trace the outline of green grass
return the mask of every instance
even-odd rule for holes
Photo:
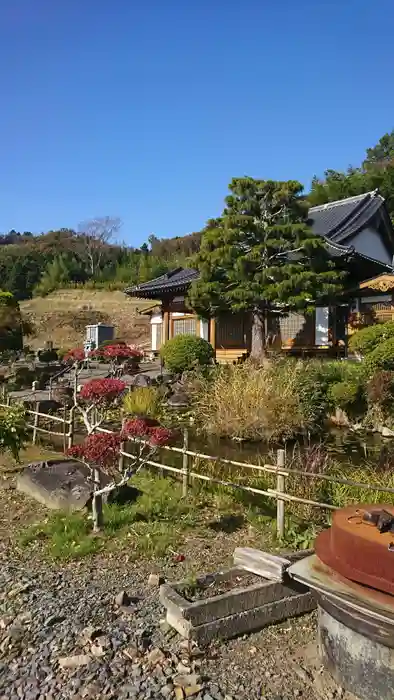
[[[28,527],[19,534],[18,541],[20,546],[43,552],[52,559],[67,560],[101,552],[126,553],[131,558],[161,558],[177,551],[184,551],[189,541],[213,539],[219,533],[231,535],[236,532],[254,546],[265,548],[287,545],[297,549],[311,546],[318,530],[329,525],[329,513],[316,507],[294,503],[286,503],[286,539],[282,542],[276,541],[276,505],[274,499],[220,485],[195,482],[189,491],[187,498],[183,498],[181,485],[172,479],[144,472],[134,478],[131,484],[141,492],[133,503],[105,505],[104,510],[104,528],[96,537],[92,532],[92,522],[86,513],[53,513],[40,523]],[[345,471],[327,453],[321,444],[294,456],[288,465],[315,473],[335,474],[357,482],[394,486],[390,456],[384,464],[364,464],[358,467],[349,466]],[[297,496],[328,503],[340,507],[356,502],[383,503],[392,500],[389,494],[294,475],[286,477],[285,490]],[[275,487],[275,475],[263,475],[217,463],[201,461],[196,470],[211,476],[264,490]]]
[[[185,531],[196,525],[199,508],[199,499],[192,496],[187,500],[182,497],[181,487],[171,480],[144,475],[140,475],[133,480],[133,485],[142,492],[134,503],[104,505],[104,528],[99,535],[92,534],[92,522],[86,513],[58,513],[51,515],[43,522],[29,526],[19,536],[19,546],[42,545],[47,555],[54,559],[70,559],[96,553],[107,547],[114,549],[128,547],[130,555],[162,556],[169,546],[175,546],[180,542]]]
[[[105,551],[126,553],[131,559],[139,557],[149,558],[166,556],[172,552],[180,551],[190,537],[205,540],[214,538],[220,531],[229,534],[249,528],[260,542],[265,544],[273,542],[274,522],[263,501],[259,504],[239,501],[239,492],[222,487],[217,490],[195,487],[190,489],[187,499],[183,497],[181,485],[171,479],[144,473],[133,479],[133,485],[142,492],[133,503],[104,505],[104,527],[98,535],[92,533],[92,521],[86,513],[57,513],[49,515],[44,521],[27,527],[18,535],[18,543],[20,547],[41,551],[50,559],[69,560]]]

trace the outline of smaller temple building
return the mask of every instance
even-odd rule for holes
[[[394,319],[394,273],[393,269],[394,249],[394,231],[383,199],[376,191],[309,209],[309,222],[314,232],[324,238],[331,256],[335,258],[339,267],[348,272],[343,295],[329,306],[318,305],[313,314],[292,313],[285,315],[271,311],[268,321],[268,338],[271,348],[294,354],[322,354],[342,355],[346,353],[348,335],[356,329],[374,322]],[[152,300],[151,317],[151,350],[156,353],[166,340],[180,334],[196,334],[213,344],[218,362],[235,362],[247,356],[250,350],[252,321],[249,313],[223,314],[217,318],[200,319],[188,307],[187,296],[190,286],[200,273],[194,269],[178,268],[151,281],[127,288],[124,292],[129,296]]]

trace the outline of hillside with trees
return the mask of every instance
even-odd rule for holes
[[[326,170],[323,178],[313,177],[311,190],[307,198],[309,203],[313,206],[360,194],[377,189],[386,200],[387,205],[392,221],[394,221],[394,130],[382,137],[376,146],[367,149],[365,158],[361,165],[355,167],[351,166],[345,171],[339,171],[332,169]]]
[[[197,233],[167,240],[151,236],[148,242],[140,248],[133,248],[113,242],[120,230],[120,220],[108,217],[86,222],[79,231],[65,229],[34,235],[29,232],[19,233],[14,230],[0,236],[0,275],[3,289],[12,293],[19,300],[29,299],[35,296],[45,296],[58,289],[77,286],[112,289],[123,289],[126,285],[135,284],[154,278],[175,266],[187,264],[189,257],[198,249],[201,234]]]

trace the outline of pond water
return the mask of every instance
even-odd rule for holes
[[[204,436],[190,435],[189,442],[189,449],[200,453],[230,460],[260,464],[265,463],[275,464],[276,458],[276,449],[285,448],[287,458],[291,460],[297,453],[301,454],[317,444],[326,450],[332,459],[346,467],[362,465],[366,462],[380,464],[388,459],[389,454],[393,454],[394,462],[394,441],[383,437],[378,433],[358,433],[341,428],[331,428],[320,437],[306,438],[284,444],[267,443],[262,441],[256,442],[239,442],[226,439],[209,438]],[[167,453],[170,462],[177,467],[183,456],[172,453]],[[182,439],[177,442],[177,446],[182,446]]]

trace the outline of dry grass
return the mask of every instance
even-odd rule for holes
[[[294,363],[264,367],[257,367],[250,363],[220,368],[215,376],[205,380],[202,378],[197,389],[195,406],[197,420],[204,432],[218,436],[245,439],[265,439],[269,440],[288,439],[307,428],[299,393],[298,366]]]
[[[102,322],[115,325],[117,337],[129,342],[149,345],[150,337],[149,317],[139,315],[138,311],[151,307],[152,303],[145,300],[132,299],[120,291],[77,289],[64,289],[44,297],[38,297],[21,303],[22,318],[32,323],[34,334],[24,341],[36,348],[43,347],[46,340],[52,340],[56,347],[67,349],[81,344],[84,338],[86,325]]]

